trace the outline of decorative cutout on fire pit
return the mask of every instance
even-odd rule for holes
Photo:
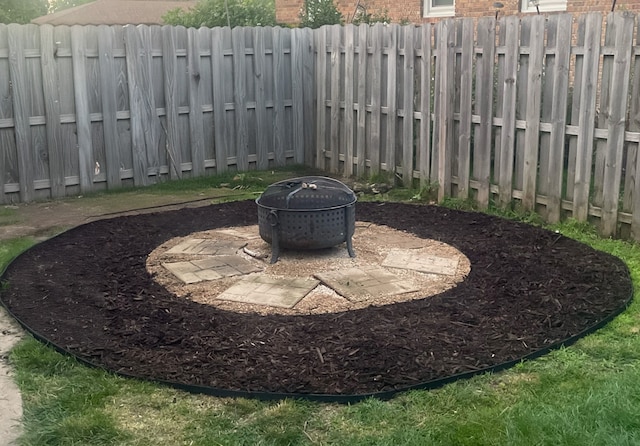
[[[304,278],[278,278],[261,275],[255,275],[246,277],[219,295],[218,299],[238,302],[272,306],[286,308],[292,308],[312,290],[320,283],[316,280]]]
[[[418,291],[418,288],[405,278],[401,278],[389,272],[383,268],[374,266],[369,267],[364,266],[352,268],[319,273],[314,275],[326,285],[333,289],[338,293],[351,301],[358,302],[368,300],[374,297],[385,295],[395,295]]]

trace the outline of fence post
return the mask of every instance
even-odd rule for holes
[[[478,182],[478,188],[476,200],[480,209],[488,209],[490,198],[490,185],[493,119],[493,92],[495,61],[495,30],[496,22],[493,17],[485,17],[478,20],[477,31],[478,46],[481,51],[481,58],[477,64],[476,77],[483,80],[476,83],[476,101],[475,114],[479,115],[480,122],[474,134],[474,147],[473,176]]]
[[[430,187],[433,177],[431,177],[431,153],[432,149],[431,142],[431,96],[432,76],[431,72],[432,66],[431,40],[432,28],[432,24],[423,24],[421,27],[421,34],[420,39],[421,49],[420,70],[421,74],[420,85],[420,117],[419,132],[418,151],[417,155],[420,174],[420,184],[421,188],[425,188]]]
[[[203,175],[205,170],[204,165],[205,156],[204,153],[204,128],[201,98],[200,83],[201,79],[200,68],[200,52],[199,31],[193,28],[187,29],[188,35],[187,60],[188,66],[188,70],[189,107],[189,145],[191,149],[191,159],[192,163],[191,176],[199,176]]]
[[[404,48],[403,63],[404,76],[403,81],[403,109],[402,132],[403,136],[402,141],[402,182],[405,187],[412,187],[414,164],[414,87],[415,70],[414,67],[415,62],[414,45],[414,26],[403,26],[404,36],[403,50]]]
[[[327,92],[326,83],[327,70],[326,57],[327,51],[326,34],[330,28],[325,25],[314,32],[317,55],[315,84],[316,83],[316,99],[317,104],[316,109],[316,162],[315,167],[319,169],[324,169],[326,161],[325,157],[326,145],[326,104],[325,104]]]
[[[398,25],[387,25],[384,29],[384,33],[388,38],[387,48],[386,93],[386,106],[387,110],[386,121],[386,138],[384,143],[386,156],[385,159],[386,171],[390,178],[391,183],[395,180],[396,166],[396,133],[397,111],[397,99],[396,95],[397,83],[397,77]]]
[[[340,44],[342,27],[338,24],[327,28],[327,33],[331,35],[330,54],[330,88],[329,93],[330,115],[329,125],[330,133],[329,149],[324,151],[326,157],[328,151],[330,157],[329,166],[330,173],[338,173],[339,169],[340,140],[339,136],[342,123],[340,117],[340,83],[344,80],[341,74],[341,53]]]
[[[355,132],[354,125],[354,85],[357,81],[354,73],[355,53],[354,35],[356,28],[351,24],[344,26],[344,46],[345,50],[344,63],[344,77],[345,81],[344,92],[344,99],[345,107],[343,124],[342,129],[342,137],[344,149],[344,176],[348,177],[353,174],[354,156],[354,136]]]
[[[499,177],[498,181],[499,201],[501,207],[507,207],[511,204],[513,189],[515,134],[517,78],[519,46],[519,39],[514,36],[519,36],[519,19],[516,15],[501,18],[504,35],[504,49],[505,53],[502,66],[500,66],[503,83],[497,86],[502,95],[500,145],[495,149],[499,151],[496,155],[499,159]]]
[[[451,151],[453,135],[453,95],[455,86],[453,80],[453,71],[455,44],[455,28],[453,19],[447,19],[438,23],[437,27],[436,42],[437,53],[436,60],[436,88],[434,113],[435,117],[434,150],[437,154],[438,201],[442,201],[446,197],[451,196]]]
[[[369,27],[365,24],[360,24],[358,28],[358,78],[357,101],[358,105],[357,112],[356,149],[357,163],[357,174],[363,177],[366,170],[366,118],[367,114],[366,107],[366,89],[367,81],[370,77],[367,71],[367,61],[369,57],[368,52],[367,40]]]
[[[369,146],[370,172],[372,176],[379,173],[381,160],[380,154],[381,148],[381,108],[382,70],[383,37],[384,25],[380,23],[376,23],[373,27],[370,27],[372,52],[371,57],[371,70],[368,74],[367,78],[371,83],[371,109],[370,132],[371,138]]]

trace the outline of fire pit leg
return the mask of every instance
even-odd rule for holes
[[[355,209],[353,205],[351,205],[345,208],[345,224],[346,244],[349,256],[353,258],[356,257],[354,250],[353,251],[352,237],[355,231]]]
[[[354,258],[355,257],[356,257],[355,253],[353,249],[351,237],[350,236],[347,240],[347,249],[350,257]]]
[[[276,263],[278,260],[280,252],[279,239],[279,222],[278,215],[276,210],[272,210],[268,216],[268,220],[271,226],[272,230],[272,239],[271,243],[272,249],[272,256],[270,262],[272,264]]]

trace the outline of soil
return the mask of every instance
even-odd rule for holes
[[[257,224],[257,212],[253,200],[95,221],[75,228],[33,247],[13,262],[4,273],[5,285],[0,295],[5,306],[37,335],[86,362],[126,375],[168,382],[202,391],[214,389],[243,392],[342,396],[389,392],[433,383],[511,363],[572,341],[610,319],[628,305],[632,290],[629,272],[621,260],[550,231],[478,213],[469,213],[431,206],[391,203],[359,203],[356,210],[358,222],[371,223],[451,245],[469,258],[471,268],[466,278],[451,288],[429,297],[350,310],[315,314],[265,314],[221,308],[178,296],[156,280],[146,267],[151,252],[175,238],[219,228],[239,227]]]

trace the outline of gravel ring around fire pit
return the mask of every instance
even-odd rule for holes
[[[15,259],[3,274],[2,304],[28,329],[40,338],[86,362],[124,375],[170,383],[182,388],[218,395],[275,398],[292,395],[327,401],[351,402],[372,394],[384,398],[409,388],[429,388],[483,371],[500,369],[572,341],[604,324],[628,306],[633,292],[628,270],[621,260],[550,231],[478,213],[462,212],[439,207],[393,203],[358,203],[356,218],[451,244],[469,257],[472,269],[466,280],[448,291],[429,298],[347,312],[307,316],[261,315],[230,312],[178,298],[156,283],[147,272],[145,262],[148,253],[170,238],[215,228],[256,224],[256,205],[252,200],[98,221],[81,226],[33,247]]]

